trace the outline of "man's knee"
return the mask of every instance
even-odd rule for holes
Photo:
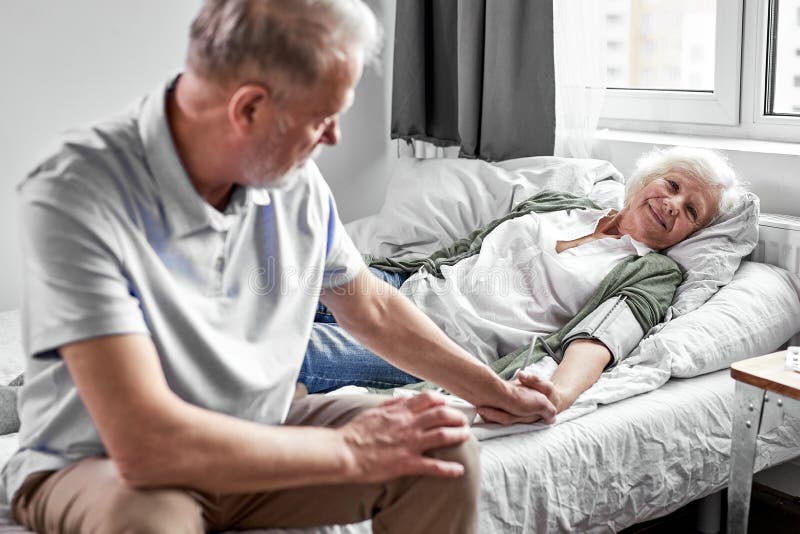
[[[477,531],[477,510],[480,488],[480,468],[479,447],[475,438],[471,438],[458,446],[439,449],[427,453],[432,457],[443,460],[460,463],[464,466],[464,474],[457,478],[444,478],[427,476],[400,479],[394,483],[389,482],[389,488],[397,484],[398,493],[393,493],[391,506],[386,507],[373,517],[373,531],[379,533],[409,532],[420,533],[433,532],[455,534],[471,534]]]
[[[204,532],[204,527],[201,506],[185,491],[169,489],[149,490],[139,490],[127,488],[121,488],[110,497],[107,506],[102,511],[103,517],[97,522],[101,525],[98,532],[119,533],[133,533],[154,534],[181,533],[192,534]]]
[[[463,505],[471,504],[477,506],[480,489],[480,447],[476,439],[471,436],[468,440],[457,446],[432,451],[431,456],[441,459],[458,463],[464,465],[464,475],[452,480],[452,493],[448,491],[449,495]]]

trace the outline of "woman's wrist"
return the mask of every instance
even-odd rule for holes
[[[550,396],[550,400],[556,408],[556,412],[560,413],[570,407],[574,401],[574,399],[570,399],[568,392],[565,391],[557,385],[554,384],[553,391],[552,395]]]

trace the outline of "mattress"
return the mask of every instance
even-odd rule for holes
[[[731,415],[734,383],[727,370],[689,379],[673,379],[657,390],[608,405],[580,418],[539,431],[500,437],[482,442],[482,491],[479,515],[481,532],[491,533],[540,532],[612,532],[643,521],[668,514],[691,501],[715,492],[727,484],[729,464]],[[800,419],[786,419],[782,425],[766,433],[759,439],[756,461],[757,471],[785,461],[797,453],[790,444],[800,442]],[[352,534],[370,532],[368,523],[355,526],[308,530],[303,532]],[[15,437],[0,438],[0,461],[13,452]],[[0,532],[23,532],[15,527],[0,527]]]
[[[725,370],[691,379],[672,379],[660,389],[605,406],[590,414],[544,431],[510,436],[485,442],[482,451],[483,485],[480,516],[482,532],[613,532],[643,521],[668,514],[691,501],[713,493],[727,485],[729,465],[731,417],[734,382]],[[790,444],[800,441],[800,419],[791,419],[764,435],[758,442],[756,469],[760,470],[787,460],[797,453]]]

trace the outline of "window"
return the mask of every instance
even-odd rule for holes
[[[601,127],[663,132],[794,141],[800,139],[800,0],[629,0],[603,0],[607,10],[616,12],[612,18],[622,21],[618,28],[607,28],[608,38],[621,44],[606,54],[608,64],[618,76],[607,80],[606,100],[602,114]],[[627,40],[618,38],[625,33]]]
[[[800,0],[782,0],[770,9],[767,32],[767,53],[769,58],[766,75],[768,81],[766,95],[765,112],[770,115],[797,114],[796,108],[800,105],[800,60],[792,56],[791,51],[800,41]],[[797,19],[787,15],[788,9],[793,7],[797,15]]]
[[[674,0],[667,0],[658,2],[641,2],[607,3],[606,8],[615,19],[628,21],[627,26],[607,30],[607,50],[619,50],[622,41],[620,34],[627,34],[629,39],[625,44],[625,49],[617,60],[625,63],[629,78],[616,89],[713,90],[713,79],[709,78],[705,83],[693,84],[687,80],[689,70],[696,69],[714,72],[714,0],[704,0],[687,9],[692,4]],[[707,49],[710,53],[704,58],[704,53]]]
[[[743,77],[743,85],[751,84],[754,88],[750,99],[742,101],[743,118],[742,126],[751,136],[791,141],[800,140],[800,86],[797,85],[800,77],[800,58],[790,52],[800,46],[800,0],[758,0],[752,8],[748,4],[748,12],[754,11],[751,19],[756,23],[751,27],[745,27],[745,35],[753,34],[752,58],[748,62],[747,76]]]
[[[741,9],[718,9],[716,0],[628,0],[604,3],[607,10],[606,20],[624,20],[627,24],[607,28],[608,39],[617,42],[621,41],[619,34],[629,35],[624,53],[607,54],[607,60],[621,63],[629,78],[622,84],[613,84],[609,79],[604,116],[613,118],[680,121],[693,122],[699,119],[714,123],[733,123],[738,119],[736,105],[738,97],[738,86],[725,81],[738,79],[739,61],[738,54],[730,52],[730,40],[738,44],[741,24]],[[740,0],[720,0],[740,7]],[[722,38],[727,45],[720,47]]]

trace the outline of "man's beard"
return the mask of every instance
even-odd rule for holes
[[[317,145],[308,156],[288,170],[278,168],[273,158],[268,156],[276,153],[277,148],[274,142],[263,144],[257,153],[248,157],[244,165],[245,178],[249,186],[270,190],[287,189],[295,185],[303,174],[302,169],[309,161],[317,158],[323,146]]]
[[[287,189],[293,186],[297,181],[301,174],[296,167],[287,171],[276,170],[269,162],[265,162],[262,160],[246,166],[245,170],[247,183],[252,187],[269,190],[274,190]]]
[[[279,119],[275,132],[263,142],[254,145],[252,150],[247,154],[243,165],[246,183],[250,186],[270,190],[284,189],[292,187],[302,175],[300,171],[309,160],[316,159],[320,154],[322,146],[318,144],[307,157],[296,163],[289,169],[278,167],[282,162],[275,156],[285,149],[280,146],[280,142],[287,128],[286,119]]]
[[[275,157],[280,149],[272,136],[270,141],[260,144],[247,154],[243,165],[245,182],[248,186],[267,189],[282,189],[292,184],[297,173],[292,169],[279,168],[280,160]]]

